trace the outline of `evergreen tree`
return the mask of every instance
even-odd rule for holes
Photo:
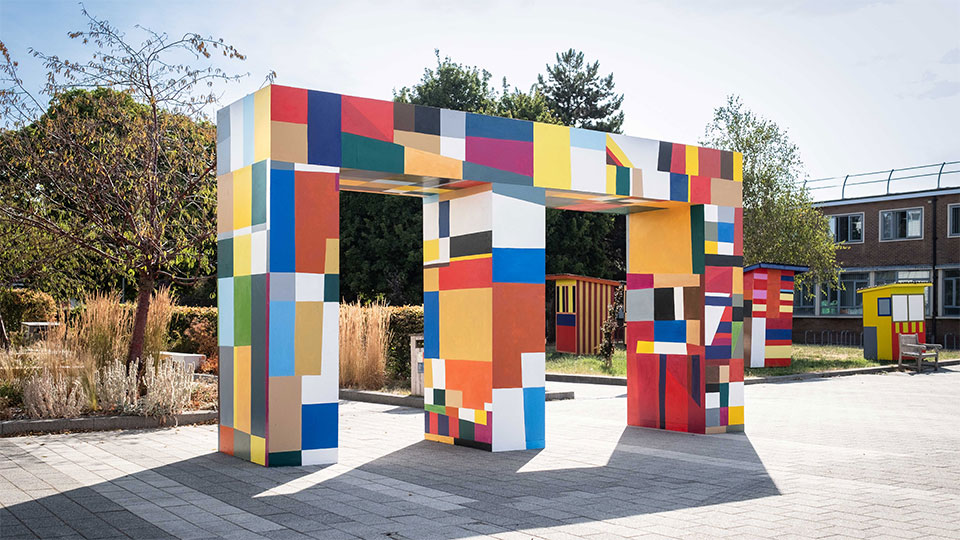
[[[599,61],[585,63],[584,53],[573,49],[556,54],[556,64],[546,66],[547,74],[538,76],[538,86],[546,97],[547,102],[561,124],[607,132],[620,133],[624,119],[624,114],[620,109],[624,95],[614,93],[615,85],[612,72],[604,77],[599,76]]]

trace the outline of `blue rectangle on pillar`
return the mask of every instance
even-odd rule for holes
[[[493,248],[492,277],[493,283],[518,283],[541,284],[545,282],[545,250],[535,248],[531,249],[521,248]]]
[[[341,163],[341,95],[316,91],[308,91],[308,162],[312,164],[339,167]]]
[[[681,320],[677,321],[654,321],[654,337],[655,341],[663,342],[682,343],[686,342],[686,321]]]
[[[295,376],[295,359],[294,355],[295,339],[295,323],[296,303],[292,301],[272,301],[270,305],[269,330],[269,376]]]
[[[301,440],[302,450],[336,448],[338,441],[338,403],[310,404],[301,405]]]
[[[269,267],[271,272],[295,272],[295,186],[294,171],[274,168],[271,170],[270,189],[270,210],[269,257]]]
[[[526,447],[528,449],[537,449],[545,447],[545,387],[529,387],[523,388],[524,408],[524,420]]]
[[[556,325],[561,326],[566,326],[570,327],[575,326],[576,320],[575,314],[565,313],[567,314],[561,313],[557,315]]]
[[[435,359],[439,358],[439,292],[424,292],[424,358],[428,358]]]

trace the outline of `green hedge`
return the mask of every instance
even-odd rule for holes
[[[44,292],[28,289],[17,288],[0,290],[0,311],[6,328],[8,332],[20,331],[21,322],[42,322],[56,320],[57,306],[52,296]]]
[[[388,377],[397,380],[410,379],[410,346],[409,336],[413,334],[422,334],[424,329],[423,312],[423,306],[408,306],[391,307],[390,331],[391,335],[386,369]]]
[[[218,313],[216,307],[198,307],[176,306],[169,327],[169,341],[171,349],[176,352],[188,352],[193,353],[198,351],[191,349],[191,342],[185,335],[186,331],[196,319],[205,319],[209,324],[211,329],[216,332],[218,321]]]

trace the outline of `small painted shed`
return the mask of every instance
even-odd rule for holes
[[[546,276],[546,280],[555,282],[556,332],[556,351],[580,354],[594,354],[602,338],[601,327],[607,316],[608,306],[613,303],[615,290],[623,284],[617,281],[570,274],[555,274]]]
[[[791,366],[792,338],[792,328],[795,274],[807,271],[809,267],[768,263],[759,263],[744,268],[743,305],[744,319],[744,364],[749,368]]]
[[[863,336],[864,358],[871,360],[896,360],[899,352],[899,335],[917,334],[919,343],[925,343],[925,288],[933,285],[928,282],[905,283],[901,282],[860,289],[858,293],[862,294],[863,308]]]

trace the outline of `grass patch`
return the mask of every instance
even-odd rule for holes
[[[805,345],[793,345],[792,365],[788,367],[756,368],[745,368],[745,377],[763,377],[876,366],[889,365],[889,362],[879,362],[864,359],[862,348],[849,347]],[[605,369],[601,359],[594,355],[579,355],[557,352],[554,347],[548,346],[546,352],[546,372],[551,373],[626,376],[626,350],[619,346],[614,354],[612,370]],[[941,360],[960,358],[960,351],[941,351]]]
[[[548,346],[546,350],[546,372],[551,373],[582,374],[617,376],[626,376],[626,350],[621,345],[616,348],[612,361],[612,369],[606,369],[601,358],[595,355],[579,355],[567,353],[557,352],[554,346]]]

